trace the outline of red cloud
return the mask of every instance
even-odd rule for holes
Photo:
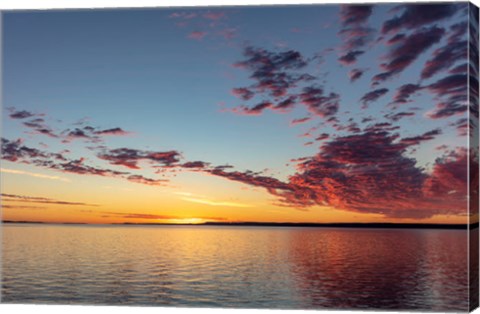
[[[188,38],[198,40],[202,40],[207,34],[207,32],[199,31],[192,31],[188,36]]]
[[[211,174],[247,184],[265,188],[273,195],[277,196],[281,205],[304,208],[315,205],[325,205],[356,212],[381,214],[387,217],[398,218],[426,218],[439,214],[453,214],[462,215],[466,214],[466,178],[468,154],[466,150],[458,150],[438,159],[430,173],[416,166],[416,160],[405,156],[407,148],[433,138],[441,132],[434,130],[415,137],[399,139],[398,135],[393,135],[386,131],[375,130],[360,134],[334,138],[322,145],[320,153],[313,157],[300,159],[297,172],[286,182],[252,172],[227,172],[222,169],[207,170]]]
[[[121,136],[128,135],[131,133],[126,131],[118,127],[116,128],[107,129],[103,130],[95,131],[94,134],[99,135],[108,135]]]

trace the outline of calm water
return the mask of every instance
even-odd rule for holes
[[[3,240],[2,273],[2,302],[15,303],[110,304],[267,308],[354,308],[447,310],[466,311],[468,307],[467,266],[467,232],[454,230],[408,230],[352,229],[170,226],[154,227],[132,226],[86,226],[4,225],[2,229]]]

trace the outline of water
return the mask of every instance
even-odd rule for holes
[[[2,226],[3,244],[2,267],[2,302],[12,303],[107,304],[213,307],[308,309],[313,308],[362,309],[409,309],[447,311],[464,311],[468,310],[467,232],[459,230],[408,230],[239,227],[174,226],[78,226],[10,224]]]

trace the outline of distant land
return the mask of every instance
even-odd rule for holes
[[[2,223],[9,224],[35,224],[58,225],[92,225],[107,226],[111,225],[122,226],[217,226],[240,227],[293,227],[316,228],[373,228],[396,229],[450,229],[459,230],[474,229],[480,227],[478,222],[470,224],[436,224],[414,223],[294,223],[282,222],[278,223],[274,222],[209,222],[193,224],[156,223],[124,223],[102,224],[72,223],[58,223],[31,221],[19,221],[3,220]]]

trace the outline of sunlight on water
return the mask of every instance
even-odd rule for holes
[[[2,227],[3,237],[2,274],[2,303],[117,304],[259,308],[361,308],[447,310],[466,311],[468,306],[467,265],[467,232],[458,230],[408,230],[230,227],[180,226],[62,226],[40,225],[8,225]]]

